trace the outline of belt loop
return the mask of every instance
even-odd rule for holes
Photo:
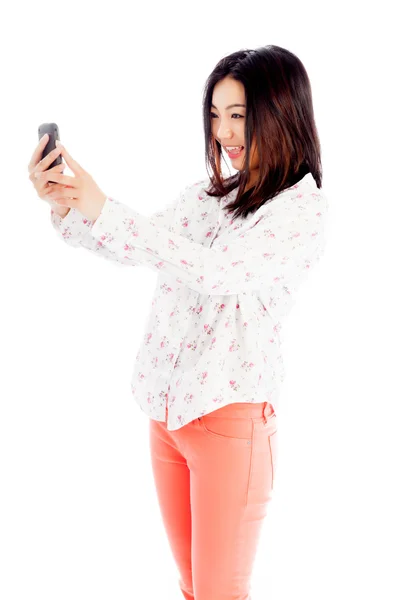
[[[267,423],[266,411],[268,403],[269,402],[264,402],[263,405],[263,417],[264,425],[268,424]]]

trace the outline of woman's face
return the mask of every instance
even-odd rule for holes
[[[242,83],[230,77],[226,77],[214,86],[210,116],[212,133],[215,138],[222,146],[223,152],[225,152],[233,167],[238,170],[244,169],[246,148],[245,145],[245,132],[246,104],[244,87]],[[251,182],[256,181],[259,164],[257,151],[254,138],[250,150],[250,172]],[[229,155],[225,146],[239,146],[244,147],[237,156]],[[247,187],[251,187],[249,183]]]

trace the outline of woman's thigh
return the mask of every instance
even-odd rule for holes
[[[262,526],[267,513],[267,507],[272,495],[276,462],[276,443],[277,421],[273,411],[265,417],[265,412],[260,412],[267,402],[259,405],[229,405],[220,410],[196,420],[187,430],[185,442],[187,449],[190,474],[192,525],[192,574],[195,600],[246,597],[250,589],[250,579]]]
[[[186,461],[176,442],[178,432],[168,432],[165,423],[150,420],[150,451],[153,476],[163,522],[173,556],[180,573],[183,584],[190,592],[192,584],[191,565],[191,526],[190,472]]]

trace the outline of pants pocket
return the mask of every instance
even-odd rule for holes
[[[252,442],[253,422],[252,418],[213,417],[212,415],[208,414],[198,418],[198,420],[204,433],[209,437],[237,445],[247,446],[251,446]]]

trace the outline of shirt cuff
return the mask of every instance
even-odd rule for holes
[[[107,220],[112,216],[113,212],[113,200],[109,197],[107,197],[105,202],[99,215],[96,220],[92,221],[90,225],[91,232],[94,237],[99,238],[103,231],[103,222],[107,223]]]

